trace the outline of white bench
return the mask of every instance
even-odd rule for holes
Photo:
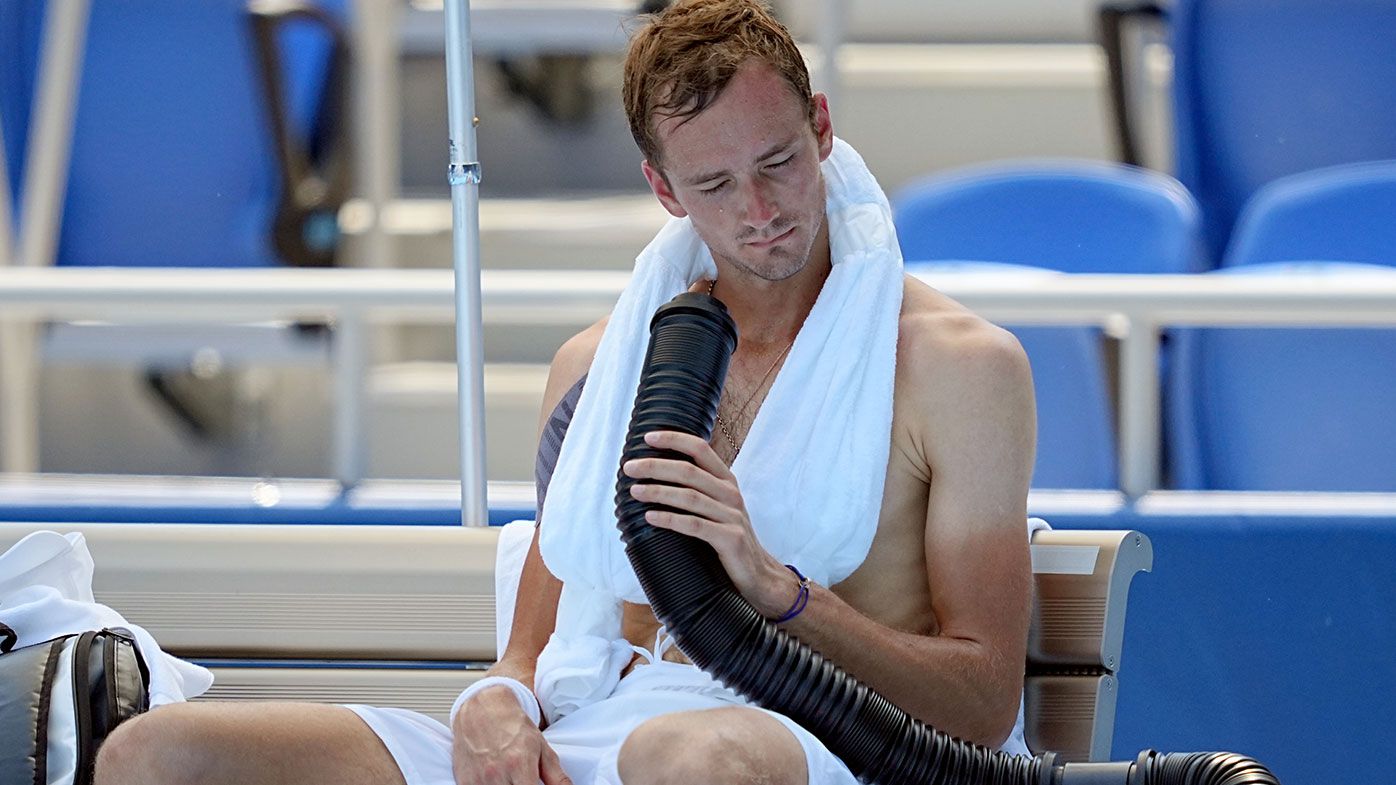
[[[149,630],[171,653],[208,663],[218,678],[206,698],[230,700],[300,700],[393,705],[444,718],[458,692],[493,662],[497,647],[495,555],[500,530],[444,526],[290,526],[278,525],[0,524],[0,549],[39,528],[84,532],[97,567],[93,588],[97,598]],[[1058,750],[1068,760],[1108,760],[1112,737],[1128,588],[1135,572],[1152,568],[1150,540],[1134,531],[1040,531],[1032,540],[1036,596],[1027,667],[1027,740],[1034,751]]]

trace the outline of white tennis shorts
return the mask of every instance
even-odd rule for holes
[[[808,731],[783,715],[751,705],[735,693],[716,685],[694,666],[660,660],[635,669],[620,682],[611,697],[583,707],[559,719],[544,731],[544,737],[559,757],[563,769],[575,785],[622,785],[617,770],[618,753],[626,737],[644,721],[669,713],[744,705],[768,714],[788,729],[805,753],[810,785],[857,785],[857,781],[845,764]],[[402,709],[348,705],[379,736],[396,761],[408,785],[455,785],[452,769],[452,737],[449,727],[424,714]],[[1003,751],[1027,754],[1022,734],[1021,709],[1018,724]]]

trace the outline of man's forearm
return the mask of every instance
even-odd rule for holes
[[[486,676],[499,676],[512,678],[522,683],[532,691],[536,669],[536,660],[528,660],[524,658],[510,658],[506,657],[495,662],[486,672]]]
[[[506,675],[520,680],[532,688],[537,659],[548,641],[554,628],[558,604],[563,584],[547,570],[540,553],[537,532],[525,558],[515,596],[514,614],[511,623],[508,644],[498,661],[489,671],[489,675]]]
[[[868,618],[825,587],[810,584],[811,595],[803,613],[781,627],[921,721],[957,737],[996,747],[1010,734],[1022,693],[1022,658],[1011,658],[975,641],[944,636],[919,635],[895,630]]]

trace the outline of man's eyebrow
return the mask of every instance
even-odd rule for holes
[[[692,186],[711,181],[728,174],[727,170],[721,170],[681,179],[681,183]],[[770,158],[798,142],[798,136],[776,144],[760,155],[754,160],[761,161]]]

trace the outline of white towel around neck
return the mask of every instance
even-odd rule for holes
[[[866,558],[879,517],[889,450],[897,331],[903,288],[902,261],[887,199],[858,153],[839,139],[823,165],[832,270],[773,383],[732,466],[759,541],[780,562],[793,564],[814,581],[830,586],[848,576]],[[687,219],[671,219],[641,254],[604,332],[559,457],[540,526],[540,548],[549,570],[564,582],[555,632],[538,660],[535,685],[545,712],[553,719],[609,695],[633,651],[620,635],[621,601],[647,602],[625,553],[616,523],[614,498],[617,470],[655,309],[700,280],[718,274],[710,253]]]

